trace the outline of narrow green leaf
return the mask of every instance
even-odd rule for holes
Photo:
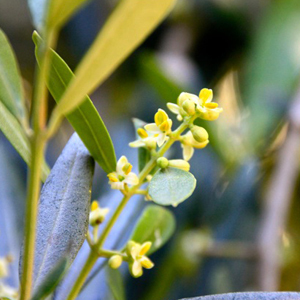
[[[143,147],[139,147],[138,150],[138,162],[139,172],[141,172],[142,171],[144,167],[151,158],[151,154],[149,150]],[[133,118],[135,119],[132,119],[135,129],[135,131],[140,128],[143,128],[147,123],[137,118]],[[136,132],[136,134],[136,138],[139,139],[140,138]]]
[[[123,279],[121,274],[119,270],[115,270],[109,267],[107,267],[106,270],[106,281],[111,292],[111,300],[124,300],[126,299],[125,294],[125,289]]]
[[[24,99],[23,90],[20,72],[18,66],[13,50],[4,32],[0,28],[0,100],[14,116],[22,122],[26,119],[26,112],[24,104]]]
[[[183,170],[175,168],[167,168],[160,170],[155,174],[150,182],[149,187],[149,194],[155,203],[162,205],[171,205],[175,207],[180,203],[187,199],[193,192],[196,186],[196,180],[192,174]]]
[[[88,52],[78,67],[75,73],[76,77],[72,80],[62,99],[57,108],[57,113],[63,115],[72,110],[82,102],[85,95],[91,92],[107,78],[144,40],[166,16],[174,5],[175,0],[122,0],[106,23]]]
[[[65,24],[69,18],[85,4],[85,3],[90,0],[52,0],[50,4],[49,13],[49,15],[47,21],[47,27],[52,28],[57,27],[55,28],[59,28]]]
[[[47,179],[42,189],[38,214],[36,243],[34,267],[34,289],[40,286],[54,265],[59,262],[62,257],[66,255],[70,263],[74,260],[85,239],[85,235],[88,227],[88,219],[90,207],[91,189],[94,167],[94,161],[76,133],[71,138],[56,162]]]
[[[31,153],[30,144],[29,140],[20,124],[7,108],[6,108],[4,104],[0,100],[0,129],[29,167],[31,160]],[[42,180],[45,181],[50,171],[50,169],[45,162],[42,167]]]
[[[136,242],[142,243],[149,241],[153,242],[151,248],[147,254],[150,254],[154,252],[164,245],[169,239],[172,235],[175,229],[176,224],[175,219],[171,211],[159,206],[155,205],[148,205],[144,210],[134,229],[130,239]]]
[[[103,170],[108,173],[116,170],[116,157],[113,145],[109,134],[98,112],[89,97],[85,94],[83,103],[72,112],[66,116],[68,120],[80,137],[94,158],[103,169]],[[50,72],[50,77],[48,87],[53,97],[58,104],[64,92],[74,75],[68,66],[57,53],[51,50],[52,58],[52,62]],[[34,31],[33,38],[36,48],[36,57],[39,62],[38,50],[41,45],[42,41],[41,37]]]
[[[300,2],[297,0],[287,0],[285,1],[274,1],[271,6],[257,31],[257,36],[253,39],[254,43],[250,53],[247,65],[247,71],[244,79],[243,100],[247,105],[250,115],[248,119],[244,120],[243,125],[247,127],[247,133],[246,140],[249,145],[255,147],[255,151],[261,152],[262,147],[269,146],[270,139],[265,137],[272,137],[281,122],[285,116],[288,104],[294,94],[299,82],[300,74],[299,42],[300,22],[298,21],[300,17]]]
[[[43,300],[53,292],[62,279],[69,265],[69,262],[67,257],[63,257],[50,271],[48,274],[46,274],[45,278],[39,286],[34,292],[32,297],[31,300]]]

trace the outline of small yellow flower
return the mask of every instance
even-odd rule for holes
[[[144,147],[150,149],[148,150],[155,149],[156,149],[157,138],[152,135],[150,137],[149,135],[143,128],[139,128],[137,131],[138,135],[139,135],[140,139],[137,140],[130,143],[129,142],[129,146],[135,148],[140,147]]]
[[[208,138],[206,141],[200,143],[195,140],[191,131],[187,131],[189,132],[183,136],[182,135],[181,141],[181,145],[183,149],[183,156],[184,160],[189,161],[193,155],[194,153],[194,148],[196,148],[200,149],[205,147],[209,142]]]
[[[205,88],[200,91],[199,96],[199,106],[197,106],[197,110],[200,114],[200,118],[210,121],[216,120],[219,116],[219,114],[224,110],[221,108],[219,108],[217,103],[213,102],[211,102],[213,98],[213,91],[210,89]]]
[[[97,201],[93,201],[91,206],[91,210],[89,218],[89,223],[91,226],[95,226],[100,224],[104,221],[107,214],[108,214],[109,210],[108,208],[100,208]]]
[[[117,168],[116,172],[112,172],[107,175],[109,179],[109,185],[110,183],[112,189],[124,190],[125,188],[125,184],[133,185],[137,185],[139,183],[139,179],[135,173],[131,172],[132,166],[128,161],[126,157],[122,156],[118,161],[117,164]]]
[[[154,118],[155,122],[156,123],[152,123],[145,125],[145,129],[149,132],[154,134],[155,137],[157,137],[157,144],[160,148],[168,138],[167,136],[171,131],[172,124],[172,120],[170,119],[165,111],[161,109],[159,109]]]
[[[3,278],[7,277],[8,275],[8,263],[7,258],[1,257],[0,258],[0,279]]]
[[[129,264],[129,269],[133,277],[138,277],[142,276],[143,272],[143,268],[149,269],[153,267],[154,265],[152,261],[146,256],[144,255],[150,250],[152,243],[150,242],[146,242],[141,245],[141,244],[131,241],[127,243],[127,250],[129,258],[130,256],[131,261]]]

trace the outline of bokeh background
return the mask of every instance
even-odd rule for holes
[[[150,123],[158,108],[166,109],[166,102],[175,102],[181,91],[197,94],[202,87],[214,89],[214,99],[225,111],[214,123],[206,121],[198,122],[210,133],[210,143],[205,149],[197,151],[191,161],[191,171],[197,179],[197,187],[192,197],[173,210],[177,221],[176,233],[169,243],[151,257],[156,266],[139,279],[131,279],[126,268],[122,269],[127,299],[144,300],[164,300],[227,292],[261,290],[300,290],[300,203],[299,198],[300,100],[300,0],[178,0],[177,5],[170,15],[91,97],[111,134],[117,156],[126,155],[137,166],[137,150],[128,148],[128,143],[136,138],[131,120],[134,116]],[[26,165],[0,132],[0,257],[11,253],[15,258],[8,281],[13,287],[18,285],[17,265],[22,235],[26,181]],[[118,1],[108,0],[93,0],[64,27],[60,36],[57,51],[74,70],[80,60]],[[35,62],[31,36],[33,29],[26,0],[0,0],[0,26],[7,35],[16,53],[24,81],[29,107],[30,103]],[[107,247],[121,247],[145,204],[142,198],[132,199],[108,242]],[[114,299],[111,283],[106,279],[104,262],[100,261],[79,299],[100,300]],[[93,190],[93,199],[100,199],[100,204],[115,207],[121,196],[109,190],[105,173],[97,167]],[[51,141],[47,150],[47,161],[52,166],[74,129],[65,121],[55,139]],[[66,285],[72,283],[88,251],[85,244],[66,279]],[[176,145],[169,155],[177,158],[182,156],[180,145]],[[55,102],[50,101],[50,111]]]

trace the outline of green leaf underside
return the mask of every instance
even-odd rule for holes
[[[183,170],[175,168],[167,168],[160,170],[155,174],[150,182],[149,187],[149,194],[155,203],[162,205],[171,205],[175,207],[180,203],[187,199],[193,192],[196,186],[196,180],[192,174]]]
[[[151,158],[151,154],[149,150],[143,147],[139,147],[138,150],[138,162],[139,172],[141,172],[142,171],[144,167]],[[133,118],[132,120],[134,125],[136,136],[137,139],[141,139],[140,138],[137,133],[137,129],[142,128],[147,124],[147,123],[137,118]]]
[[[25,118],[25,111],[23,90],[21,78],[17,62],[14,53],[6,36],[0,28],[0,100],[15,117],[22,122]]]
[[[107,267],[106,270],[106,281],[110,290],[111,294],[110,300],[125,300],[125,289],[123,279],[121,274],[119,270],[115,270],[109,267]]]
[[[89,94],[107,78],[145,39],[166,16],[174,5],[175,0],[122,0],[119,4],[106,23],[93,44],[75,72],[76,77],[70,84],[57,108],[57,113],[64,114],[72,110],[81,103],[85,94]]]
[[[170,211],[165,208],[155,205],[148,205],[143,212],[134,229],[130,239],[134,241],[139,243],[143,243],[147,241],[151,241],[152,243],[151,249],[147,253],[147,255],[153,253],[165,244],[169,239],[172,235],[175,229],[176,224],[175,219],[171,211]]]
[[[30,144],[29,140],[20,124],[7,108],[6,108],[4,104],[0,101],[0,129],[26,163],[29,167],[31,160],[31,153]],[[42,167],[42,180],[45,181],[50,171],[50,169],[45,162]]]
[[[36,240],[34,268],[34,290],[41,286],[47,276],[53,267],[65,256],[72,263],[84,241],[88,226],[88,218],[90,209],[91,189],[94,167],[94,162],[88,151],[76,133],[74,133],[65,147],[62,153],[57,160],[46,181],[41,192],[40,202],[38,214]],[[20,260],[22,261],[22,252]]]
[[[116,157],[112,141],[104,123],[89,97],[86,95],[82,104],[70,113],[66,117],[80,137],[94,158],[103,169],[103,170],[108,173],[116,170]],[[68,84],[74,76],[71,70],[68,66],[57,53],[51,50],[52,58],[52,62],[50,72],[50,77],[48,87],[53,97],[58,104]],[[39,35],[35,32],[33,36],[33,39],[36,46],[36,56],[38,60],[39,47],[41,46],[42,40]]]
[[[44,280],[40,285],[39,287],[34,293],[31,299],[32,300],[42,300],[44,299],[54,291],[56,287],[60,282],[64,275],[69,265],[69,262],[67,257],[63,257],[53,268],[46,276]]]

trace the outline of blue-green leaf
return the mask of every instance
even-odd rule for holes
[[[109,134],[102,119],[89,97],[86,95],[81,105],[66,116],[68,120],[80,137],[83,142],[90,152],[91,154],[103,169],[103,170],[108,173],[116,170],[116,157],[113,145]],[[69,67],[55,51],[51,50],[51,56],[52,60],[48,85],[48,87],[52,95],[56,102],[59,102],[63,94],[74,75]],[[40,36],[34,31],[33,38],[36,48],[36,57],[39,62],[38,51],[43,42]]]
[[[71,264],[84,242],[88,226],[88,219],[90,207],[91,189],[94,167],[94,161],[76,133],[71,138],[56,162],[47,179],[42,189],[38,215],[35,258],[34,265],[34,289],[40,286],[52,268],[57,263],[66,255]]]
[[[152,242],[151,248],[147,254],[150,254],[154,252],[164,245],[169,239],[172,235],[175,229],[176,224],[175,219],[171,211],[159,206],[155,205],[148,205],[144,210],[134,229],[130,239],[136,242],[141,243],[148,241]]]
[[[192,174],[183,170],[175,168],[168,168],[160,170],[155,174],[150,182],[149,187],[149,194],[153,201],[158,204],[163,205],[171,205],[175,207],[180,203],[187,199],[193,192],[196,186],[196,180]]]

